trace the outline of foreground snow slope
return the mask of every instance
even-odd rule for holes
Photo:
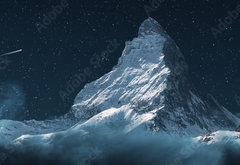
[[[9,142],[23,135],[28,134],[32,135],[43,134],[59,131],[65,130],[69,128],[77,122],[72,120],[66,119],[56,119],[56,120],[36,121],[37,120],[24,121],[24,122],[8,120],[0,120],[0,141]]]

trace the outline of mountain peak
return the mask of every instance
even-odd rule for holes
[[[171,71],[178,75],[182,75],[188,73],[188,67],[185,61],[185,59],[176,43],[174,41],[168,34],[162,26],[154,19],[150,17],[145,20],[144,20],[140,26],[138,33],[138,37],[140,38],[145,36],[156,35],[159,39],[160,35],[165,41],[163,44],[163,50],[162,52],[165,57],[164,58],[166,64]]]
[[[149,18],[143,21],[139,29],[138,35],[140,36],[151,35],[155,33],[164,35],[165,37],[166,33],[166,32],[158,22],[154,19],[150,17]]]
[[[124,121],[128,118],[133,124],[129,124],[126,128],[130,128],[137,123],[145,123],[151,129],[155,131],[164,131],[171,133],[199,135],[218,130],[234,130],[239,124],[240,120],[223,107],[204,100],[199,96],[197,91],[188,79],[188,68],[183,55],[174,41],[161,26],[157,21],[152,18],[147,18],[141,25],[139,29],[139,36],[130,41],[126,42],[126,46],[117,66],[110,72],[104,75],[100,78],[86,85],[76,97],[71,112],[73,116],[82,121],[89,120],[88,124],[97,121],[111,123],[115,123],[118,121]]]

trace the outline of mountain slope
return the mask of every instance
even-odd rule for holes
[[[8,120],[0,120],[0,150],[1,158],[0,163],[8,165],[17,164],[130,164],[196,164],[234,164],[224,160],[228,155],[227,151],[232,151],[238,160],[239,159],[240,133],[232,131],[239,125],[239,119],[222,106],[211,96],[205,100],[198,96],[197,91],[188,80],[188,69],[183,56],[174,42],[154,19],[150,18],[143,22],[140,28],[138,37],[127,43],[118,64],[113,70],[94,82],[86,85],[76,98],[71,111],[63,117],[55,120],[39,121],[34,120],[21,122]],[[189,136],[178,136],[180,135],[191,135]]]
[[[0,120],[0,143],[5,142],[3,143],[9,142],[23,135],[32,135],[45,134],[60,131],[66,130],[67,129],[74,125],[76,122],[76,121],[64,118],[59,118],[61,119],[52,120],[38,121],[34,120],[24,121],[23,122],[19,121],[5,120]]]
[[[154,117],[150,119],[152,123],[148,126],[153,130],[158,131],[165,131],[171,133],[199,135],[218,130],[234,130],[240,124],[239,119],[232,114],[227,110],[216,102],[214,98],[210,97],[206,100],[201,99],[194,88],[188,80],[188,68],[181,52],[175,43],[158,23],[154,19],[150,18],[143,22],[139,29],[138,37],[133,39],[131,42],[126,42],[126,46],[120,59],[117,66],[113,70],[97,80],[86,85],[82,91],[77,95],[71,112],[76,117],[83,121],[87,120],[100,113],[109,109],[113,108],[117,109],[128,106],[130,110],[140,115],[145,113],[154,112]]]
[[[67,132],[72,130],[76,131],[84,129],[99,128],[99,131],[106,126],[112,130],[117,129],[125,132],[129,132],[140,126],[152,131],[163,131],[171,134],[175,134],[197,136],[220,130],[234,130],[240,123],[239,119],[222,106],[210,95],[205,101],[198,95],[196,90],[188,80],[188,69],[184,57],[175,43],[158,23],[154,19],[150,18],[143,22],[139,29],[138,37],[133,39],[131,42],[126,42],[126,46],[120,59],[117,66],[110,72],[106,74],[99,79],[86,85],[82,91],[77,95],[76,99],[71,111],[63,117],[59,119],[50,121],[29,121],[21,122],[5,120],[0,120],[0,138],[9,141],[13,140],[23,135],[33,135],[44,134],[67,130]]]

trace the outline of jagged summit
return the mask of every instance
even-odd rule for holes
[[[205,101],[199,96],[197,91],[188,80],[187,66],[183,56],[176,44],[153,18],[149,18],[142,23],[139,29],[139,36],[131,41],[128,41],[117,66],[110,72],[104,75],[100,78],[86,85],[79,93],[76,97],[71,110],[65,117],[51,121],[28,121],[24,122],[8,121],[1,121],[0,124],[1,129],[0,138],[8,140],[12,140],[20,136],[29,134],[38,136],[23,136],[19,139],[34,138],[40,137],[46,139],[45,135],[40,136],[39,134],[60,131],[67,129],[78,121],[78,123],[66,132],[71,131],[77,132],[88,127],[94,127],[101,131],[106,125],[113,129],[128,132],[140,126],[143,126],[153,131],[164,131],[170,134],[201,135],[219,130],[233,130],[240,125],[240,120],[217,102],[213,97]]]
[[[148,123],[148,127],[157,131],[164,131],[171,133],[199,135],[221,129],[227,129],[234,130],[239,123],[239,119],[237,118],[222,106],[211,104],[208,100],[204,100],[197,94],[196,90],[188,80],[188,68],[183,55],[177,45],[165,31],[158,22],[152,18],[148,18],[141,25],[139,29],[139,35],[131,41],[126,42],[126,46],[119,60],[117,67],[97,80],[86,85],[82,91],[77,95],[71,112],[77,118],[83,121],[88,120],[92,123],[104,122],[117,123],[120,121],[128,119],[130,123],[139,120],[137,123]],[[132,115],[134,118],[127,118]]]
[[[151,35],[155,33],[160,34],[164,36],[167,34],[166,32],[158,22],[154,19],[150,17],[144,21],[141,25],[138,32],[138,36]]]
[[[163,53],[165,57],[164,57],[166,64],[171,70],[173,72],[176,74],[183,76],[184,73],[184,77],[188,72],[188,67],[185,61],[184,57],[181,52],[177,45],[174,41],[167,33],[163,27],[154,19],[150,17],[148,19],[144,20],[142,24],[140,26],[138,34],[138,37],[146,37],[149,35],[153,35],[157,36],[158,35],[165,39],[164,45],[163,48]]]

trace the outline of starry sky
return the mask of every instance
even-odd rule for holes
[[[42,2],[34,0],[0,0],[0,54],[22,49],[22,52],[0,58],[0,93],[2,87],[16,93],[14,105],[24,101],[24,109],[22,115],[15,116],[15,119],[35,119],[40,120],[54,118],[64,114],[69,111],[75,97],[85,84],[100,77],[111,70],[118,60],[125,45],[125,41],[130,40],[137,35],[138,28],[141,22],[150,16],[157,20],[167,31],[181,49],[189,66],[191,80],[203,95],[212,94],[220,102],[235,114],[240,113],[240,66],[240,32],[240,16],[235,14],[228,23],[224,23],[224,28],[219,28],[220,22],[231,15],[232,11],[237,11],[237,7],[240,1],[232,0],[142,0],[48,0]],[[77,76],[82,76],[82,81],[73,88],[69,89],[68,83]],[[25,98],[19,100],[20,96]]]

